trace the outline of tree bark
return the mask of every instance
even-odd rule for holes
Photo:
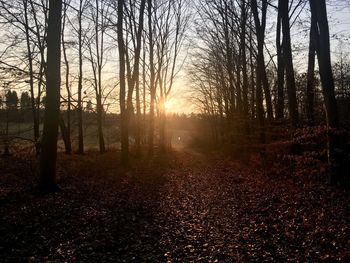
[[[298,126],[299,120],[297,103],[296,96],[296,92],[294,71],[292,55],[290,34],[289,11],[288,12],[289,4],[289,0],[279,0],[279,8],[281,12],[282,25],[283,39],[283,53],[284,63],[286,71],[286,82],[288,98],[288,104],[289,112],[291,123],[294,128]]]
[[[284,118],[284,87],[285,69],[283,57],[283,41],[281,44],[281,26],[282,22],[281,15],[281,10],[282,9],[278,8],[277,28],[276,37],[277,59],[277,102],[276,117],[279,121],[280,120]],[[281,1],[282,0],[279,0],[279,6],[281,2]]]
[[[339,129],[339,122],[337,108],[337,104],[334,89],[334,82],[332,70],[330,51],[330,40],[327,13],[325,0],[310,0],[311,12],[316,18],[318,29],[316,36],[318,41],[316,41],[317,45],[317,53],[320,76],[326,109],[327,121],[327,126],[334,129]],[[334,150],[340,147],[340,136],[333,132],[328,133],[328,162],[330,166],[329,175],[330,183],[335,185],[341,178],[340,170],[342,161],[338,155],[337,157]]]
[[[120,122],[121,134],[121,160],[123,165],[128,165],[129,151],[129,146],[128,121],[127,114],[128,116],[126,105],[126,82],[125,77],[126,79],[125,68],[125,48],[123,34],[123,12],[124,0],[118,0],[118,15],[117,28],[118,40],[119,62],[119,68],[120,90],[119,96],[120,98],[120,116],[121,124]]]
[[[84,154],[84,150],[83,119],[83,111],[82,92],[83,70],[83,50],[82,52],[83,44],[82,22],[83,8],[83,0],[80,0],[79,4],[78,21],[79,26],[78,31],[78,39],[79,67],[78,88],[77,115],[78,113],[78,153],[80,154]]]
[[[70,89],[69,78],[70,68],[66,50],[65,39],[65,28],[67,12],[67,6],[64,6],[63,12],[62,33],[62,38],[61,36],[62,44],[62,48],[65,66],[66,66],[65,79],[65,85],[67,93],[67,122],[65,136],[65,150],[67,154],[71,154],[72,147],[71,144],[71,94]]]
[[[46,78],[47,82],[46,89],[46,99],[44,123],[42,145],[40,159],[40,186],[43,191],[55,191],[58,187],[56,181],[56,169],[57,147],[57,142],[60,106],[60,86],[61,78],[60,74],[61,50],[61,22],[62,0],[49,0],[49,7],[48,29],[47,42],[47,67]]]
[[[261,22],[260,21],[258,10],[257,1],[255,0],[251,0],[251,9],[253,13],[254,20],[257,39],[258,52],[257,59],[257,75],[259,75],[259,82],[260,80],[264,91],[267,111],[267,116],[269,120],[273,120],[273,116],[272,103],[271,98],[270,89],[267,76],[266,71],[264,56],[264,40],[265,36],[266,18],[267,4],[267,0],[263,0]],[[259,84],[256,85],[259,86]]]
[[[310,38],[309,41],[308,64],[307,78],[306,97],[307,95],[306,102],[306,111],[307,119],[308,123],[312,125],[314,122],[314,112],[315,90],[315,59],[316,55],[317,27],[317,23],[315,15],[312,14],[311,17]]]
[[[319,39],[318,44],[318,50],[317,54],[319,67],[320,75],[326,108],[327,117],[327,121],[330,127],[335,128],[339,128],[339,122],[338,117],[337,106],[334,89],[334,82],[332,70],[330,51],[330,43],[328,22],[327,15],[326,5],[325,0],[310,0],[310,5],[312,14],[316,17],[318,28],[319,30],[318,35]]]
[[[152,0],[148,0],[148,13],[149,47],[149,55],[150,63],[149,67],[150,69],[150,104],[149,121],[148,142],[148,152],[151,157],[153,155],[154,141],[154,136],[155,114],[155,103],[156,95],[155,76],[154,55],[153,29],[152,24]]]

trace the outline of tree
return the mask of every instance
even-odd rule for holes
[[[339,128],[339,123],[337,105],[335,94],[334,82],[331,62],[330,49],[330,40],[326,4],[325,0],[310,0],[310,5],[312,16],[316,18],[317,28],[315,34],[315,43],[318,43],[316,50],[318,61],[319,71],[326,109],[327,123],[328,127],[336,129]],[[329,134],[328,141],[328,161],[330,165],[334,162],[338,163],[339,161],[335,155],[335,149],[340,147],[340,139],[338,135],[334,134]],[[332,166],[330,172],[330,183],[336,183],[340,179],[335,168],[337,166]]]
[[[311,24],[309,36],[309,40],[308,63],[307,76],[306,99],[306,107],[307,119],[309,124],[313,124],[314,122],[314,112],[315,90],[315,63],[317,39],[317,25],[316,16],[313,14],[311,14]]]
[[[137,153],[139,156],[140,152],[140,127],[141,123],[140,121],[141,117],[140,100],[140,92],[139,88],[140,76],[139,78],[140,70],[140,60],[142,44],[142,36],[144,29],[144,16],[145,12],[146,0],[141,0],[138,13],[139,13],[138,23],[136,20],[136,11],[134,10],[136,6],[129,4],[129,10],[127,10],[127,21],[126,25],[129,29],[131,37],[132,47],[127,46],[125,50],[128,80],[127,105],[127,122],[130,123],[131,118],[134,114],[133,97],[134,90],[136,90],[136,132],[135,137],[136,141]],[[132,55],[130,51],[134,52],[133,53],[133,64],[131,67],[131,59]],[[129,149],[125,150],[121,149],[124,154],[128,154]],[[128,147],[128,145],[122,144],[122,147]],[[125,40],[128,42],[128,39]]]
[[[278,5],[279,3],[277,18],[276,36],[277,68],[277,100],[276,115],[276,119],[280,120],[283,119],[284,115],[284,87],[285,69],[283,55],[283,44],[281,41],[282,18],[282,10],[280,6],[283,1],[279,0]]]
[[[8,90],[5,96],[6,101],[5,105],[6,104],[7,109],[11,110],[15,110],[17,109],[19,98],[18,100],[17,92],[15,91]]]
[[[64,0],[63,16],[62,27],[61,39],[62,45],[62,51],[64,60],[65,68],[66,66],[65,73],[65,84],[67,95],[67,125],[65,126],[63,118],[61,118],[61,129],[63,136],[65,144],[66,153],[70,155],[72,150],[71,141],[71,99],[70,76],[69,78],[70,70],[70,66],[67,54],[67,46],[65,40],[65,32],[67,16],[67,11],[71,1],[69,0]]]
[[[152,24],[152,0],[148,0],[147,4],[148,26],[149,53],[149,59],[150,81],[149,85],[150,93],[150,101],[149,120],[148,143],[148,151],[149,155],[153,155],[154,132],[155,118],[155,101],[156,97],[155,74],[154,51],[154,44],[155,46],[154,37],[154,28]]]
[[[287,88],[288,98],[289,113],[291,121],[293,127],[297,127],[299,121],[296,94],[295,80],[293,62],[291,46],[290,30],[289,13],[289,0],[279,0],[279,10],[282,22],[283,42],[283,52],[284,64],[286,75],[286,84]]]
[[[310,6],[312,15],[315,17],[317,25],[318,31],[316,28],[315,38],[315,42],[318,43],[316,51],[317,51],[319,70],[323,93],[325,102],[327,117],[327,122],[331,128],[339,128],[339,123],[337,109],[337,105],[335,97],[334,82],[331,62],[330,49],[330,39],[326,5],[325,0],[316,1],[314,0],[310,0]]]
[[[31,105],[31,98],[28,93],[29,92],[23,92],[21,93],[20,102],[20,106],[21,110],[27,110]]]
[[[107,16],[109,11],[107,6],[103,3],[100,4],[98,0],[96,0],[94,6],[91,6],[91,11],[93,26],[93,32],[92,36],[89,40],[88,46],[90,57],[90,61],[92,69],[93,75],[93,85],[95,92],[96,102],[97,122],[97,126],[99,142],[99,147],[100,153],[105,153],[105,145],[103,131],[103,115],[104,111],[103,104],[103,96],[102,71],[104,62],[105,54],[105,44],[104,40],[105,36],[105,32],[107,27]]]
[[[128,116],[126,105],[126,84],[125,77],[126,79],[125,72],[125,48],[123,32],[124,2],[123,0],[118,0],[118,4],[117,8],[118,14],[117,26],[119,59],[119,77],[120,93],[119,91],[121,126],[120,124],[121,130],[122,158],[122,164],[127,166],[128,162],[128,155],[129,155],[128,151],[129,147],[128,128],[128,119],[127,114]]]
[[[60,74],[61,52],[61,22],[62,18],[61,14],[62,10],[62,0],[49,0],[48,32],[47,39],[47,66],[46,77],[47,81],[46,90],[46,98],[44,124],[40,158],[40,175],[39,180],[40,188],[45,191],[55,191],[58,189],[56,179],[57,140],[60,108],[60,86],[61,78]]]
[[[257,52],[258,50],[257,59],[257,104],[258,102],[257,108],[258,114],[260,121],[260,123],[263,127],[262,114],[263,116],[262,97],[262,93],[260,90],[260,84],[263,89],[265,97],[267,112],[268,119],[271,120],[273,119],[273,114],[271,98],[270,89],[266,72],[265,62],[264,55],[265,31],[266,25],[266,17],[268,2],[267,0],[262,0],[261,15],[261,20],[259,17],[258,5],[256,0],[251,0],[251,8],[253,15],[254,19],[257,42]]]
[[[75,30],[77,34],[78,40],[78,58],[79,62],[78,71],[78,98],[77,102],[78,124],[78,153],[83,155],[84,151],[84,146],[83,123],[83,103],[82,99],[83,79],[83,48],[84,40],[86,36],[83,29],[83,16],[85,12],[88,2],[87,0],[79,0],[79,6],[77,10],[78,27]]]

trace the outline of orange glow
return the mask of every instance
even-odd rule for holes
[[[164,103],[164,109],[167,111],[171,110],[173,105],[173,104],[170,100],[166,100]]]

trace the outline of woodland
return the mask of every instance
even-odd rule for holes
[[[350,262],[350,32],[350,0],[89,0],[0,0],[0,262]]]

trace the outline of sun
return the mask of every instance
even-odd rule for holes
[[[170,100],[166,100],[164,103],[164,109],[168,111],[169,110],[172,108],[172,102]]]

